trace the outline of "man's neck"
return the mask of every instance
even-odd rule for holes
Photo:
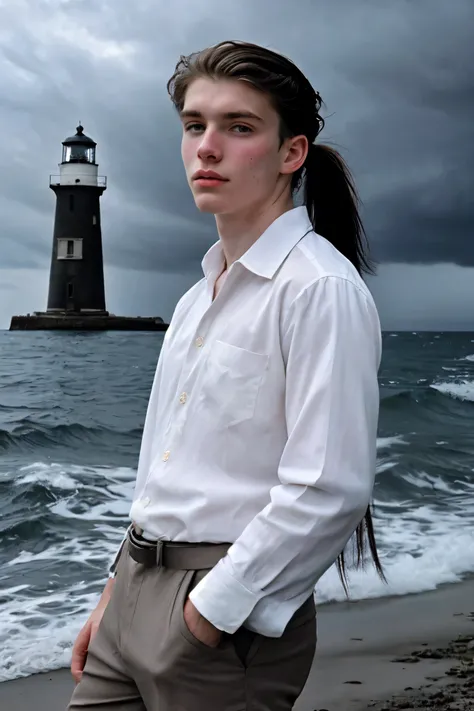
[[[274,203],[273,205],[264,207],[257,213],[234,214],[216,215],[216,223],[218,232],[222,245],[225,258],[225,269],[227,269],[247,251],[276,219],[295,206],[290,198],[282,202]]]

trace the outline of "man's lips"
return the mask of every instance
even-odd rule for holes
[[[193,180],[214,181],[227,182],[227,179],[217,173],[213,171],[201,171],[196,172],[193,176]]]

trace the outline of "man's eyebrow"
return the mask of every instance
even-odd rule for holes
[[[243,111],[238,111],[226,112],[221,116],[225,119],[252,119],[262,121],[263,119],[259,116],[251,112],[241,110]],[[180,119],[193,118],[203,118],[202,113],[196,110],[182,110],[180,113]]]

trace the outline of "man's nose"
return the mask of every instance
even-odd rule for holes
[[[208,129],[203,135],[198,150],[198,157],[202,160],[220,160],[222,157],[222,147],[218,136],[216,132]]]

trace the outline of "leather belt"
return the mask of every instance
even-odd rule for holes
[[[183,570],[197,570],[213,568],[226,554],[231,545],[230,543],[197,543],[177,542],[161,540],[153,542],[141,537],[139,533],[131,527],[128,533],[128,552],[132,559],[148,568],[155,567],[162,567]]]

